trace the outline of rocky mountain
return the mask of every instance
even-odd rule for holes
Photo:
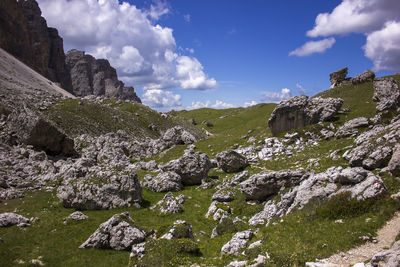
[[[66,67],[64,50],[63,45],[63,40],[59,35],[57,29],[48,27],[46,21],[41,15],[41,10],[35,0],[24,0],[20,1],[10,0],[3,0],[0,4],[0,47],[7,51],[53,82],[59,83],[61,87],[72,93],[72,83]]]
[[[141,103],[141,99],[137,96],[133,87],[125,87],[123,82],[119,81],[115,70],[106,59],[96,59],[83,51],[71,50],[66,55],[66,61],[72,82],[72,91],[74,95],[82,97],[89,95],[112,97],[114,97],[125,100],[130,100]]]

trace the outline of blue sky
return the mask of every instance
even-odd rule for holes
[[[108,58],[126,85],[133,85],[144,103],[160,111],[175,109],[188,109],[207,106],[218,108],[243,106],[252,103],[273,102],[304,93],[311,96],[330,87],[329,73],[344,67],[349,67],[349,76],[354,76],[368,69],[374,69],[379,77],[400,71],[400,2],[396,0],[301,0],[270,1],[262,0],[207,0],[197,1],[179,0],[159,1],[139,0],[135,1],[99,0],[38,0],[48,25],[57,27],[64,39],[66,50],[73,48],[82,49],[96,56]],[[82,18],[78,23],[75,18]]]

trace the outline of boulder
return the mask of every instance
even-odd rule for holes
[[[20,226],[28,226],[30,221],[29,219],[18,214],[10,212],[6,212],[8,213],[1,213],[0,216],[0,227],[6,227],[15,225]]]
[[[369,125],[369,122],[367,118],[363,117],[359,117],[346,122],[343,126],[341,126],[335,134],[336,139],[337,138],[341,138],[348,137],[354,135],[356,135],[358,132],[357,128],[366,127]]]
[[[133,219],[132,219],[127,211],[123,213],[114,215],[108,220],[100,225],[98,229],[78,248],[92,248],[122,250],[130,251],[133,245],[143,242],[146,236],[145,232],[135,227]]]
[[[165,234],[160,238],[165,239],[171,240],[172,239],[189,238],[193,238],[192,225],[183,220],[178,220],[176,221],[175,221],[172,228]]]
[[[180,177],[177,173],[170,171],[165,171],[167,172],[162,172],[160,173],[155,177],[149,174],[144,176],[144,183],[142,184],[150,190],[156,192],[178,191],[182,189],[183,189],[182,180],[181,175]]]
[[[236,194],[232,189],[223,188],[218,190],[213,194],[212,199],[213,201],[224,202],[228,202],[233,201]]]
[[[218,221],[222,219],[223,217],[228,216],[232,213],[231,209],[227,202],[223,202],[213,201],[210,205],[207,212],[205,216],[207,218],[211,218],[216,221]]]
[[[388,171],[394,176],[400,177],[400,145],[397,145],[391,158],[388,165]]]
[[[124,83],[118,80],[116,70],[110,64],[108,60],[104,59],[96,59],[83,51],[73,49],[68,52],[65,59],[72,82],[73,94],[82,97],[89,95],[103,96],[110,97],[114,97],[125,100],[130,100],[136,102],[141,103],[141,99],[137,96],[133,87],[125,87]]]
[[[243,194],[247,200],[253,200],[262,201],[268,198],[269,196],[277,194],[282,188],[296,186],[310,175],[303,169],[298,169],[296,170],[285,170],[269,172],[263,172],[253,175],[248,179],[240,184],[240,190]]]
[[[44,118],[38,115],[26,106],[21,112],[15,111],[9,115],[9,126],[12,132],[17,136],[19,141],[27,145],[31,145],[37,149],[46,151],[49,155],[62,155],[69,156],[77,154],[74,149],[74,141],[67,136],[63,131]]]
[[[221,253],[223,254],[227,254],[237,256],[239,256],[240,251],[246,248],[248,241],[252,238],[253,234],[253,230],[247,230],[245,231],[239,232],[235,234],[229,242],[224,245],[221,249]]]
[[[224,171],[228,173],[237,172],[242,170],[248,166],[249,164],[246,158],[232,149],[229,150],[220,152],[216,156],[216,158],[218,162],[218,166]]]
[[[373,100],[378,102],[376,107],[377,111],[381,111],[396,108],[400,103],[400,96],[399,85],[397,81],[393,78],[381,78],[375,80],[373,84],[375,92],[374,90]]]
[[[176,197],[170,192],[168,192],[163,198],[163,199],[159,201],[156,205],[151,208],[159,211],[159,213],[164,214],[169,214],[180,213],[184,211],[182,204],[184,203],[184,195],[180,195]]]
[[[339,70],[331,73],[330,76],[331,88],[332,88],[339,86],[344,80],[345,82],[346,77],[348,73],[348,68],[346,67],[344,68]]]
[[[72,213],[67,217],[64,219],[66,220],[70,219],[71,220],[79,221],[88,219],[89,217],[80,211],[76,211]]]
[[[140,207],[142,200],[141,187],[137,174],[119,173],[115,173],[111,171],[99,171],[87,174],[85,177],[68,179],[64,180],[63,184],[58,188],[57,193],[58,198],[62,201],[64,207],[82,210],[107,209],[119,207],[124,207],[135,206]]]
[[[190,133],[179,126],[177,126],[167,130],[164,134],[162,138],[164,141],[173,143],[174,144],[191,144],[195,142],[196,142],[196,138]]]
[[[355,85],[367,82],[373,82],[375,78],[375,74],[374,72],[370,70],[367,70],[361,74],[358,75],[353,78],[351,78],[351,82],[354,86]]]
[[[169,162],[160,168],[164,171],[171,171],[176,173],[181,176],[183,185],[192,185],[201,184],[202,179],[207,178],[208,172],[211,167],[211,163],[207,155],[203,153],[197,152],[192,153],[186,153],[180,158]]]
[[[275,135],[281,132],[304,127],[308,125],[329,120],[335,116],[338,112],[343,103],[343,99],[333,98],[323,98],[317,97],[309,99],[306,95],[302,95],[300,96],[296,96],[287,100],[280,102],[271,115],[268,124],[272,134]]]

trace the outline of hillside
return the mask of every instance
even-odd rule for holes
[[[3,266],[42,264],[49,266],[246,266],[259,262],[257,266],[299,266],[373,240],[377,232],[400,207],[400,202],[393,195],[400,191],[397,169],[388,162],[397,152],[395,146],[399,140],[399,108],[377,111],[382,102],[371,101],[376,91],[372,82],[341,85],[310,98],[293,98],[318,104],[318,97],[343,99],[343,105],[327,120],[272,136],[267,120],[286,104],[259,104],[251,107],[220,110],[202,109],[161,114],[139,103],[100,97],[75,98],[1,50],[1,67],[0,71],[2,142],[0,149],[0,213],[14,212],[25,217],[10,217],[0,214],[0,226],[8,225],[10,220],[21,226],[0,227],[0,260]],[[59,150],[53,150],[52,144],[32,142],[32,138],[24,138],[32,119],[46,124],[34,124],[29,134],[38,137],[37,131],[49,137],[48,129],[57,130]],[[63,154],[66,144],[73,147],[74,155]],[[88,218],[79,213],[67,218],[74,211],[82,211]],[[324,109],[312,106],[311,113]],[[400,75],[392,76],[400,82]]]

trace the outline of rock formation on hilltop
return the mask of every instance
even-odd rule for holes
[[[58,34],[57,29],[48,27],[46,21],[41,15],[41,11],[36,1],[32,0],[17,1],[13,0],[2,0],[0,3],[0,47],[1,47],[19,59],[50,80],[59,83],[61,87],[71,92],[72,88],[71,80],[66,67],[63,46],[63,40]]]
[[[309,99],[306,95],[300,95],[281,102],[274,110],[268,122],[272,134],[275,135],[281,132],[304,127],[308,125],[328,120],[337,114],[343,103],[343,99],[333,98],[323,98],[317,97]]]
[[[108,60],[104,59],[96,59],[83,51],[73,49],[66,54],[66,63],[72,80],[73,94],[81,97],[89,95],[97,95],[95,96],[103,95],[107,97],[115,97],[126,100],[132,100],[141,103],[141,99],[137,96],[133,87],[125,87],[123,82],[119,81],[117,75],[116,70],[110,64]]]

